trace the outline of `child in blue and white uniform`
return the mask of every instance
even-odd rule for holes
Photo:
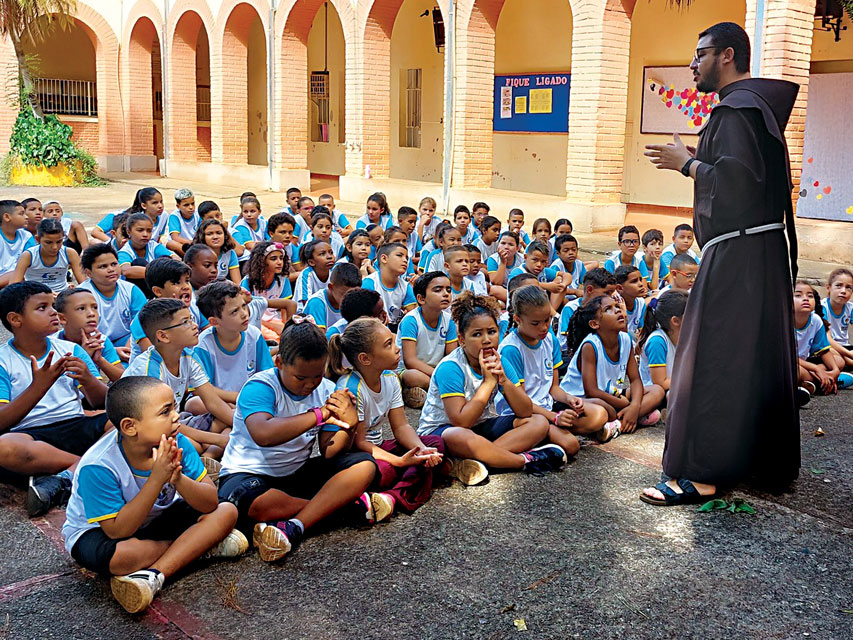
[[[572,300],[583,295],[582,283],[587,271],[585,264],[578,257],[578,243],[574,236],[567,234],[562,234],[553,239],[553,244],[557,257],[551,264],[551,268],[567,273],[571,281],[566,291],[566,300]]]
[[[193,192],[186,188],[177,189],[174,195],[177,209],[167,216],[166,230],[168,237],[166,245],[170,250],[181,256],[183,255],[183,246],[191,243],[201,222],[201,218],[196,211],[195,200]]]
[[[37,244],[33,235],[24,228],[27,222],[23,207],[18,201],[8,200],[0,202],[0,228],[2,239],[0,243],[0,277],[6,285],[10,282],[19,260],[24,251]]]
[[[417,304],[411,285],[404,278],[408,263],[408,254],[405,245],[397,242],[381,246],[378,252],[378,270],[363,279],[361,287],[377,291],[383,299],[390,326],[394,332],[403,316]]]
[[[797,281],[794,290],[794,323],[798,360],[798,384],[811,394],[819,390],[826,394],[834,393],[838,387],[845,388],[853,385],[853,375],[841,372],[831,349],[828,333],[828,326],[822,316],[822,307],[816,313],[818,294],[808,282]]]
[[[384,231],[393,224],[393,217],[387,205],[387,201],[384,195],[380,193],[375,193],[368,197],[366,204],[366,212],[356,221],[355,229],[366,229],[369,224],[378,224]]]
[[[472,224],[471,214],[466,205],[458,205],[454,211],[454,223],[460,234],[462,244],[474,244],[480,238],[480,234],[476,227]]]
[[[300,249],[300,261],[304,268],[298,274],[293,298],[296,304],[296,311],[301,313],[308,299],[318,291],[326,288],[331,273],[336,261],[334,253],[330,244],[321,240],[313,240],[303,245]]]
[[[55,294],[68,289],[68,271],[72,271],[76,282],[81,282],[85,280],[77,251],[63,245],[65,237],[60,221],[54,218],[45,218],[38,224],[38,244],[25,250],[18,262],[13,281],[35,281],[48,285]]]
[[[850,345],[849,329],[853,312],[853,303],[851,299],[853,295],[853,271],[846,268],[837,268],[830,274],[827,285],[828,295],[821,303],[824,311],[824,317],[830,324],[830,343],[834,351],[838,354],[836,358],[841,369],[853,366],[853,349]]]
[[[243,246],[245,250],[239,258],[240,263],[247,261],[250,253],[255,244],[268,240],[266,222],[262,216],[260,201],[251,195],[241,200],[241,217],[231,226],[231,233],[235,242]]]
[[[524,264],[524,257],[519,253],[520,243],[518,234],[511,231],[503,233],[498,243],[498,251],[489,257],[486,262],[487,270],[491,284],[491,294],[502,302],[506,302],[507,298],[506,288],[510,278],[510,273]]]
[[[465,276],[466,282],[470,283],[470,290],[479,295],[489,295],[490,286],[487,277],[486,267],[483,261],[481,250],[474,244],[464,245],[468,252],[469,258],[469,274]]]
[[[649,303],[638,347],[640,354],[640,362],[639,369],[644,385],[656,384],[667,392],[670,390],[675,355],[688,297],[684,291],[670,291]]]
[[[325,332],[328,328],[341,319],[341,313],[340,309],[343,298],[352,289],[362,287],[362,278],[358,268],[354,265],[344,263],[336,265],[331,274],[326,288],[320,290],[310,297],[306,303],[302,313],[306,316],[310,316],[318,327]]]

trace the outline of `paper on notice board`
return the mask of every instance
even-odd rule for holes
[[[507,119],[512,117],[512,87],[504,86],[501,89],[501,110],[500,117],[503,119]]]
[[[529,92],[529,97],[530,101],[529,108],[530,113],[552,113],[552,89],[531,89]]]

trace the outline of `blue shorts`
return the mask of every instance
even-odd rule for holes
[[[471,431],[485,438],[490,441],[495,441],[503,435],[510,431],[513,427],[516,416],[512,415],[491,418],[479,423],[471,428]],[[455,426],[450,424],[446,424],[437,428],[430,433],[430,435],[441,436],[444,431]]]

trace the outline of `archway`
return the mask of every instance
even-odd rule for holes
[[[136,157],[150,158],[153,162],[143,162],[137,167],[149,170],[155,170],[159,159],[163,157],[163,104],[161,51],[159,38],[156,28],[149,18],[143,17],[136,22],[131,32],[127,55],[129,76],[128,124],[127,129],[129,138],[127,142],[130,155]]]
[[[565,106],[558,108],[558,95],[568,96],[568,84],[544,84],[556,78],[563,79],[563,74],[571,74],[573,18],[568,0],[540,0],[534,4],[521,0],[506,0],[500,12],[495,32],[494,76],[529,76],[530,85],[512,90],[511,101],[495,116],[495,121],[518,122],[493,133],[492,188],[563,196],[566,192],[566,170],[568,138],[571,134],[571,123],[568,134],[557,130],[564,128],[563,115],[568,121],[569,115]],[[550,103],[540,102],[540,96],[545,97]],[[550,94],[538,94],[533,91],[546,91]]]
[[[400,7],[393,25],[390,47],[390,177],[431,182],[441,182],[443,161],[444,53],[436,45],[433,22],[435,3],[431,0],[405,0]]]
[[[174,31],[171,49],[171,92],[169,108],[170,142],[170,156],[176,160],[210,162],[211,158],[211,108],[210,53],[208,33],[202,18],[195,11],[186,11],[179,19]]]

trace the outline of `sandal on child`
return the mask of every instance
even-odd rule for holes
[[[676,506],[703,503],[713,499],[718,494],[701,495],[691,481],[683,478],[676,480],[677,485],[682,489],[682,493],[678,493],[663,481],[660,482],[654,487],[663,494],[664,498],[663,500],[641,493],[639,497],[644,502],[656,506]]]

